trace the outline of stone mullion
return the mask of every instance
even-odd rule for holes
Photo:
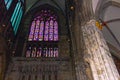
[[[41,72],[38,76],[37,80],[40,79],[38,80],[42,80],[42,75]]]
[[[52,72],[51,75],[51,80],[55,80],[54,76],[54,72]]]

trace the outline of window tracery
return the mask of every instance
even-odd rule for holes
[[[40,15],[36,15],[38,16],[34,18],[31,24],[31,25],[28,37],[28,42],[36,43],[40,43],[38,44],[37,44],[34,46],[28,46],[27,49],[26,53],[26,57],[58,57],[58,49],[57,45],[58,39],[58,26],[57,15],[52,12],[54,11],[48,10],[44,9],[46,10],[41,10],[39,14]]]

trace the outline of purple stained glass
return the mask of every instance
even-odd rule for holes
[[[53,48],[50,48],[50,57],[53,57]]]
[[[32,41],[34,34],[35,21],[33,21],[31,25],[31,27],[28,40],[31,41]]]
[[[41,47],[37,49],[37,53],[36,57],[41,57],[42,52],[42,48]]]
[[[28,41],[44,41],[43,44],[45,41],[45,44],[47,40],[49,44],[50,41],[57,41],[58,41],[58,27],[57,16],[50,10],[42,10],[41,9],[40,14],[39,16],[37,12],[37,14],[38,16],[34,18],[34,20],[32,22],[28,38]],[[56,47],[48,47],[43,45],[38,47],[38,44],[37,47],[35,46],[30,49],[29,48],[26,52],[26,57],[58,57],[58,48]],[[54,46],[54,44],[52,44],[52,42],[50,44],[52,46]]]
[[[38,39],[39,31],[39,27],[40,23],[39,18],[36,22],[36,24],[34,36],[34,40],[37,41]]]
[[[31,48],[30,46],[26,52],[26,57],[30,57],[31,53]]]
[[[50,24],[49,31],[49,41],[53,41],[53,20],[50,20]]]
[[[32,50],[31,57],[36,57],[36,50],[37,50],[35,46]]]
[[[48,48],[46,46],[45,51],[44,55],[45,53],[45,57],[48,57]]]
[[[54,23],[54,41],[58,41],[58,24],[56,20]]]
[[[58,24],[56,20],[57,20],[57,16],[50,10],[41,10],[41,11],[40,15],[33,19],[35,20],[32,22],[30,31],[28,40],[31,41],[44,41],[42,40],[47,41],[58,41]]]
[[[30,50],[27,50],[26,55],[26,57],[30,57]]]
[[[58,57],[58,48],[54,48],[54,57]]]
[[[44,21],[41,21],[40,23],[39,36],[39,41],[42,41],[43,39],[43,35],[44,25]]]
[[[45,26],[44,39],[46,41],[48,41],[48,35],[49,23],[47,20]]]
[[[43,48],[42,58],[43,57],[47,57],[47,53],[48,53],[47,47]]]
[[[52,48],[50,47],[48,48],[49,47],[40,48],[42,47],[36,48],[38,47],[33,47],[31,48],[30,46],[29,48],[26,52],[26,57],[58,57],[58,48],[56,47]]]

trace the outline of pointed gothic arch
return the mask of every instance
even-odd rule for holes
[[[46,9],[41,9],[40,11],[36,13],[32,20],[30,27],[29,33],[28,35],[28,39],[27,48],[25,56],[28,57],[58,57],[58,21],[57,17],[58,18],[55,12],[52,10],[48,8],[44,8]]]

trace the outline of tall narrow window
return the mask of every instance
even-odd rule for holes
[[[13,0],[4,0],[7,10],[8,10],[11,5]]]
[[[41,13],[41,15],[37,17],[36,16],[32,22],[30,31],[28,41],[58,41],[58,27],[57,16],[52,14],[51,12],[46,10],[42,10]]]
[[[17,1],[19,2],[17,3],[11,18],[10,20],[15,34],[17,33],[18,27],[20,23],[23,13],[23,9],[22,2],[21,1]]]
[[[31,24],[29,33],[28,38],[28,42],[29,42],[33,43],[34,41],[34,44],[34,45],[28,46],[27,49],[26,53],[26,57],[58,57],[58,49],[57,45],[58,39],[58,25],[57,16],[53,11],[44,9],[45,10],[41,10],[39,14],[40,15],[36,15],[38,16],[34,18]],[[36,43],[37,43],[36,46],[35,43]]]

